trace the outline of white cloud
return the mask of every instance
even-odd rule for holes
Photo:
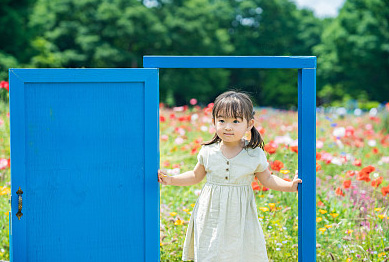
[[[307,8],[313,10],[313,11],[317,17],[334,17],[338,15],[339,8],[340,9],[343,5],[345,1],[346,0],[294,0],[294,1],[299,8]]]

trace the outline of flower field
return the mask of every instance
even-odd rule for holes
[[[363,112],[348,114],[339,113],[339,110],[327,113],[317,110],[317,181],[316,185],[317,197],[317,261],[385,261],[389,256],[389,214],[388,209],[389,187],[389,104],[377,111]],[[197,161],[196,157],[202,142],[211,138],[214,131],[211,125],[211,104],[204,108],[195,105],[197,101],[193,101],[191,106],[167,108],[161,103],[160,110],[160,164],[171,176],[193,169]],[[297,261],[298,226],[298,194],[270,190],[255,182],[252,186],[256,197],[259,219],[266,237],[269,258],[273,261]],[[276,110],[267,108],[256,108],[256,127],[262,135],[266,145],[265,148],[272,173],[287,180],[292,178],[298,168],[298,131],[297,112]],[[161,186],[161,234],[161,261],[181,261],[182,247],[191,212],[206,179],[200,183],[189,187]],[[0,260],[9,260],[9,221],[8,217],[10,188],[9,105],[0,102],[0,130],[1,134],[0,175]]]
[[[358,110],[351,114],[345,114],[343,109],[325,113],[318,109],[316,131],[317,137],[316,176],[317,208],[316,212],[317,234],[317,261],[385,261],[389,256],[389,216],[388,209],[389,187],[389,140],[388,127],[389,103],[385,107],[365,113]],[[197,161],[196,156],[203,141],[212,139],[214,130],[211,125],[211,104],[204,108],[187,106],[170,109],[160,105],[160,143],[161,167],[172,175],[178,174],[193,169]],[[298,261],[298,193],[279,192],[267,189],[255,181],[252,186],[255,193],[259,219],[265,234],[269,259],[273,261]],[[286,180],[291,180],[298,168],[298,112],[269,109],[256,109],[256,126],[265,141],[265,148],[272,173]],[[161,185],[161,261],[181,261],[182,247],[191,212],[206,178],[201,183],[189,187],[169,186]]]

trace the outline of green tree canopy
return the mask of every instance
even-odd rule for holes
[[[321,38],[321,43],[314,48],[314,52],[318,57],[318,75],[322,84],[326,84],[334,90],[339,89],[357,99],[362,94],[366,94],[368,98],[382,102],[386,99],[389,92],[389,14],[388,0],[347,0],[339,14],[325,29]]]

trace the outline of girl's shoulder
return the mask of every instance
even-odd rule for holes
[[[205,152],[209,152],[216,151],[218,148],[217,143],[213,143],[213,144],[206,145],[202,145],[200,149],[200,151]]]
[[[265,156],[266,158],[266,155],[263,149],[259,147],[253,148],[252,149],[251,147],[247,149],[248,154],[253,157],[260,157]]]

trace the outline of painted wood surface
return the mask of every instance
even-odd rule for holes
[[[316,57],[312,56],[144,56],[143,61],[143,66],[146,68],[294,68],[298,69],[303,68],[316,68]]]
[[[294,68],[298,69],[298,112],[298,174],[304,183],[298,185],[299,194],[298,199],[298,262],[309,262],[316,261],[316,56],[310,56],[289,57],[285,56],[232,56],[234,57],[218,56],[144,56],[143,62],[144,67],[157,68]]]
[[[298,173],[303,182],[298,185],[299,194],[298,195],[298,205],[299,209],[298,220],[298,257],[300,262],[316,261],[316,172],[316,69],[300,69],[298,72]]]
[[[159,185],[155,176],[159,165],[159,114],[158,69],[10,69],[10,111],[11,133],[11,180],[12,202],[11,219],[12,241],[11,254],[14,261],[159,261]],[[23,191],[23,215],[19,221],[15,214],[18,210],[16,190],[20,187]]]

